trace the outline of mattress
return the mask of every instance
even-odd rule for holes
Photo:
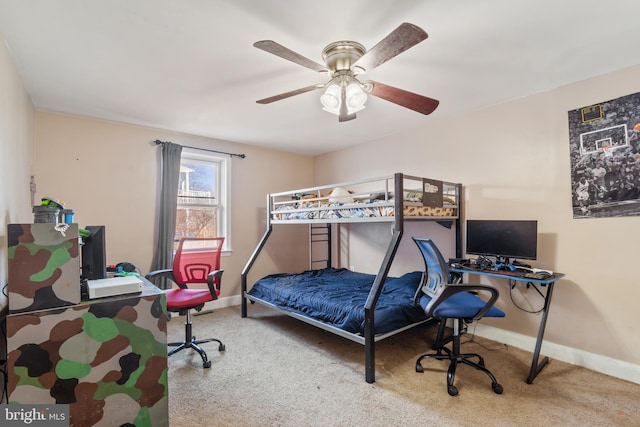
[[[327,268],[318,270],[311,270],[300,273],[286,273],[269,275],[257,281],[248,294],[253,297],[272,304],[282,309],[300,314],[320,321],[351,333],[364,334],[364,307],[376,275],[355,272],[345,269]],[[417,270],[398,277],[389,277],[385,282],[375,309],[374,324],[375,334],[384,334],[427,319],[424,311],[412,301],[423,274]]]

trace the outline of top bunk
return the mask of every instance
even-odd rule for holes
[[[454,183],[396,173],[392,175],[371,179],[334,184],[269,194],[268,199],[269,221],[274,224],[311,223],[378,222],[391,222],[407,220],[427,220],[434,221],[459,219],[461,184]]]

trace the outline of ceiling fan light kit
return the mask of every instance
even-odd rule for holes
[[[324,110],[330,113],[340,116],[340,112],[342,108],[343,100],[345,100],[346,108],[349,115],[353,114],[365,108],[365,103],[367,99],[367,95],[364,90],[363,85],[354,78],[342,76],[327,85],[324,93],[320,98]]]
[[[355,83],[349,83],[346,88],[346,92],[347,106],[349,110],[355,112],[365,108],[365,103],[367,99],[367,95],[359,84]]]
[[[265,40],[254,43],[255,47],[315,71],[328,74],[332,80],[324,84],[312,85],[256,101],[257,103],[266,104],[318,89],[327,88],[319,98],[324,110],[338,116],[340,122],[356,119],[355,113],[364,109],[369,94],[423,114],[428,115],[437,108],[439,101],[431,98],[373,81],[360,81],[357,76],[373,69],[427,38],[427,32],[412,24],[403,23],[371,49],[367,51],[362,44],[352,41],[340,41],[329,44],[323,49],[322,54],[325,65],[315,62],[271,40]]]
[[[335,114],[339,114],[339,112],[341,93],[340,87],[336,84],[329,84],[325,92],[320,98],[324,110]]]

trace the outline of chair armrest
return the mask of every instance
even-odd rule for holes
[[[155,280],[164,278],[167,279],[181,287],[185,287],[177,283],[173,275],[172,269],[165,269],[161,270],[158,270],[150,272],[144,278],[158,286]]]
[[[211,293],[213,300],[216,300],[220,291],[221,281],[222,275],[225,270],[214,270],[208,274],[207,279],[207,284]]]
[[[471,292],[486,291],[490,293],[490,297],[485,303],[483,307],[477,312],[473,319],[478,319],[483,317],[486,313],[495,303],[499,297],[499,292],[494,287],[481,284],[446,284],[438,295],[433,298],[425,308],[425,312],[429,317],[433,317],[433,311],[441,304],[453,295],[463,292]]]

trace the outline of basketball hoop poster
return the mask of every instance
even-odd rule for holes
[[[640,92],[614,99],[575,109],[568,112],[573,218],[585,218],[633,216],[640,215]]]

